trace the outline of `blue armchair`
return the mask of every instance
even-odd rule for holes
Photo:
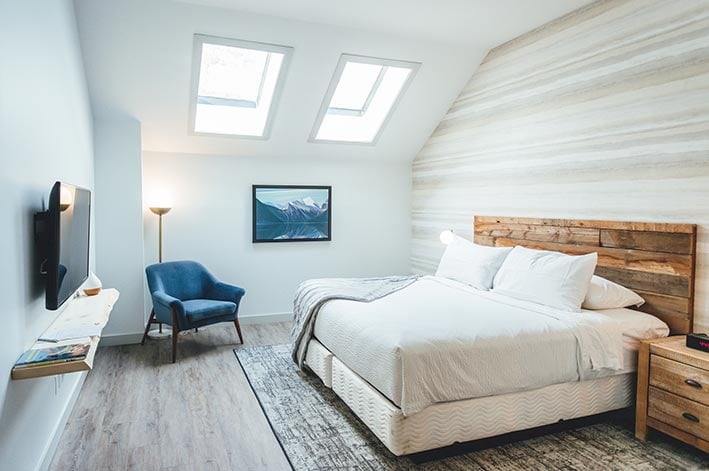
[[[146,269],[147,280],[153,303],[153,308],[141,343],[143,345],[152,324],[163,323],[172,326],[172,363],[176,360],[177,337],[180,331],[187,330],[222,322],[234,322],[241,344],[243,339],[238,319],[238,306],[246,290],[219,281],[201,264],[191,261],[176,261],[150,265]]]

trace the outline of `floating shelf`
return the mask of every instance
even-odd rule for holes
[[[39,338],[52,337],[58,330],[68,328],[95,325],[103,329],[108,321],[111,312],[115,303],[119,297],[119,292],[115,289],[104,289],[98,295],[89,297],[82,296],[71,301],[66,308]],[[25,379],[63,374],[88,370],[92,368],[95,355],[100,339],[100,335],[88,337],[69,339],[54,343],[38,341],[32,346],[30,350],[77,343],[81,341],[90,341],[90,347],[85,359],[51,365],[22,368],[13,368],[11,376],[13,380]]]

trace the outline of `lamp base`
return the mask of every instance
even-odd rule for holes
[[[162,331],[161,333],[159,327],[151,330],[147,333],[149,338],[158,340],[170,338],[172,334],[171,326],[166,325],[162,325]]]

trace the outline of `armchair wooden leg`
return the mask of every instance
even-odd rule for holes
[[[239,321],[237,316],[234,321],[235,326],[240,340],[241,345],[242,344],[244,343],[243,340],[242,333],[241,331]]]
[[[145,331],[141,341],[141,345],[144,345],[146,339],[151,326],[154,322],[155,317],[155,313],[154,310],[152,310],[148,321],[146,325]]]
[[[172,311],[172,335],[171,333],[172,339],[172,363],[174,364],[176,361],[177,343],[177,339],[179,335],[179,327],[177,322],[177,318],[174,308]]]

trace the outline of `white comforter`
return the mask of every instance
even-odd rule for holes
[[[401,408],[407,416],[435,403],[534,389],[557,383],[589,379],[619,372],[624,368],[624,332],[629,321],[618,322],[611,316],[588,311],[569,313],[475,289],[444,278],[425,277],[410,286],[383,298],[367,303],[343,300],[331,300],[322,307],[315,324],[315,337],[349,367]],[[654,317],[638,313],[657,322],[653,335],[661,336],[666,326]]]

